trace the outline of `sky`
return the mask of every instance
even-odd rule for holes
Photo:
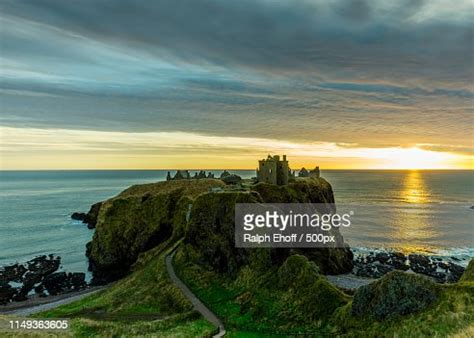
[[[419,168],[452,169],[474,168],[473,114],[474,108],[474,2],[441,0],[353,1],[287,0],[176,0],[172,1],[120,0],[1,0],[0,5],[1,34],[0,73],[0,169],[167,169],[256,168],[257,160],[269,154],[287,154],[292,168],[320,166],[329,169],[415,169]]]

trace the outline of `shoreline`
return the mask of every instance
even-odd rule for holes
[[[70,303],[106,289],[109,286],[95,286],[83,290],[70,292],[52,296],[43,297],[33,296],[22,302],[13,302],[6,305],[0,305],[0,315],[11,315],[26,316],[51,309],[58,306]]]

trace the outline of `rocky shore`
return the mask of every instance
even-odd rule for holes
[[[52,255],[43,255],[34,258],[22,264],[18,263],[6,266],[0,268],[0,305],[8,304],[13,301],[26,301],[31,294],[41,297],[60,294],[84,289],[88,286],[85,280],[85,274],[81,272],[68,273],[63,271],[59,271],[61,264],[61,257]]]
[[[453,257],[445,257],[416,254],[414,253],[406,255],[400,252],[392,251],[380,251],[358,252],[354,249],[354,265],[353,272],[356,276],[372,278],[379,278],[391,271],[396,270],[421,274],[429,277],[440,283],[453,283],[459,281],[465,269],[461,264],[460,259]]]

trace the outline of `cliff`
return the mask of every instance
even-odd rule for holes
[[[133,186],[114,197],[102,203],[98,215],[93,239],[87,246],[86,254],[89,259],[89,269],[93,272],[95,282],[100,283],[117,279],[128,273],[130,268],[140,254],[158,245],[171,237],[178,239],[185,232],[187,223],[186,216],[193,201],[199,194],[206,192],[213,188],[222,188],[226,185],[222,181],[214,179],[204,179],[195,181],[187,180],[161,182],[149,184]]]
[[[349,271],[352,266],[352,254],[348,248],[309,249],[305,250],[273,249],[240,249],[234,247],[234,206],[240,202],[318,202],[330,205],[334,200],[331,186],[323,179],[306,178],[282,187],[265,184],[245,185],[243,189],[229,188],[216,179],[165,182],[131,187],[117,196],[102,203],[98,213],[96,233],[89,247],[88,253],[96,279],[111,280],[126,275],[105,290],[77,302],[38,314],[38,318],[71,318],[72,332],[78,336],[108,335],[113,336],[211,336],[217,332],[213,325],[193,310],[190,301],[170,278],[166,262],[174,255],[173,265],[178,276],[203,303],[222,320],[229,336],[292,336],[300,334],[315,336],[351,336],[358,337],[399,336],[404,337],[434,335],[445,336],[472,336],[474,287],[473,274],[473,260],[458,283],[439,285],[424,277],[399,271],[388,273],[377,281],[356,290],[352,297],[330,283],[323,274]]]
[[[87,255],[97,283],[118,279],[128,273],[140,254],[171,238],[176,241],[182,238],[189,251],[194,253],[202,263],[208,265],[217,271],[232,274],[252,260],[250,250],[234,248],[234,211],[236,203],[254,203],[258,202],[277,203],[334,203],[334,197],[330,184],[322,178],[298,179],[286,186],[278,186],[262,183],[238,190],[227,187],[222,181],[217,179],[181,180],[134,186],[126,190],[115,197],[102,203],[97,217],[95,235],[87,247]],[[324,273],[342,273],[352,270],[352,252],[347,248],[322,249],[273,249],[263,250],[261,255],[269,258],[268,264],[281,264],[290,254],[297,253],[304,255],[316,263]]]

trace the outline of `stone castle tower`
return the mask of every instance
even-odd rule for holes
[[[257,178],[258,182],[262,182],[274,184],[279,185],[284,185],[288,184],[290,173],[288,162],[284,154],[282,161],[278,155],[273,156],[269,155],[266,159],[259,160],[259,167],[257,170]]]

